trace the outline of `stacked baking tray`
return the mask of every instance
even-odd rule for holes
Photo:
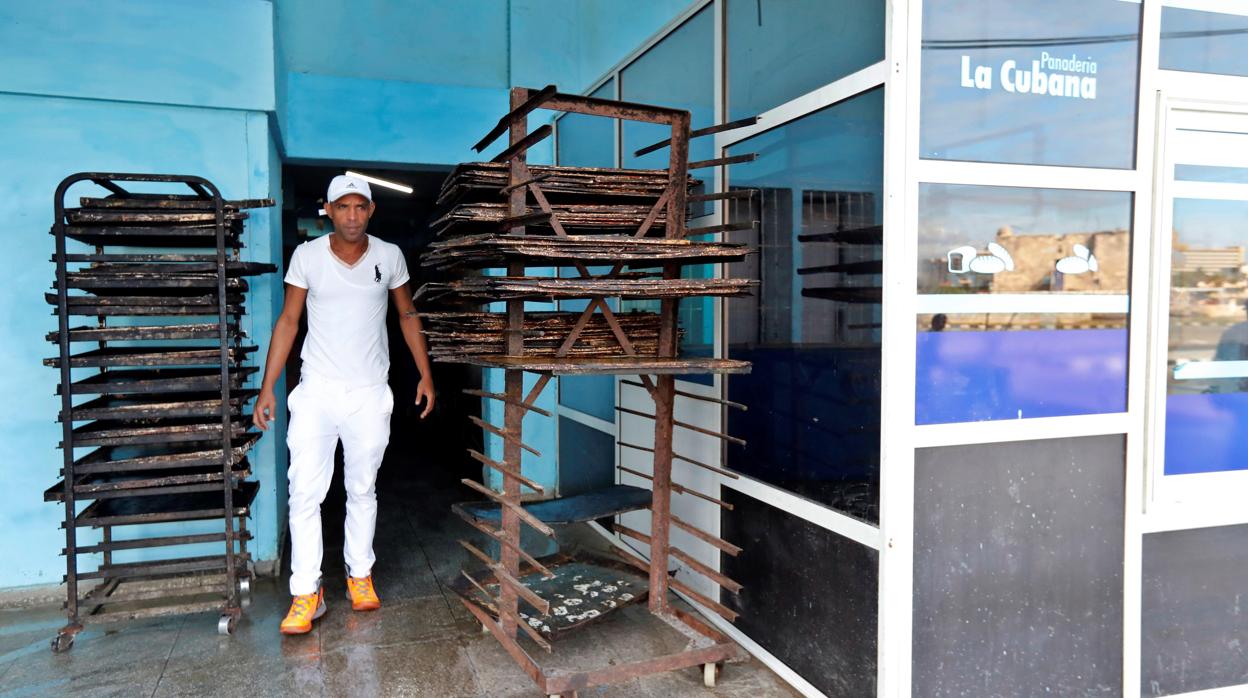
[[[686,265],[738,261],[750,252],[746,245],[693,240],[665,233],[669,174],[667,170],[532,166],[526,168],[530,182],[520,187],[509,186],[508,163],[477,162],[458,165],[443,184],[432,225],[438,237],[421,260],[422,267],[467,275],[424,284],[416,294],[420,303],[465,307],[465,312],[427,315],[426,332],[433,359],[509,367],[514,362],[504,348],[507,313],[477,313],[479,304],[507,300],[562,300],[647,299],[744,295],[754,283],[739,279],[663,279],[662,264]],[[558,311],[526,314],[524,355],[549,359],[569,372],[608,372],[623,350],[616,333],[624,335],[639,357],[658,358],[659,313],[638,311],[607,317],[590,313]],[[563,267],[563,275],[481,276],[474,271],[519,265],[524,268]],[[522,213],[511,215],[509,198],[515,190],[524,193],[527,200]],[[675,373],[700,369],[696,360],[665,361]],[[687,191],[695,191],[701,182],[685,176]],[[575,337],[572,344],[561,346],[569,336]]]
[[[68,623],[53,642],[54,651],[68,650],[83,622],[220,609],[219,631],[229,634],[238,618],[251,576],[246,520],[257,489],[246,454],[259,438],[244,407],[257,393],[246,385],[257,369],[244,364],[257,350],[246,342],[241,324],[249,277],[275,271],[274,265],[240,261],[246,209],[273,205],[271,200],[224,201],[213,184],[197,177],[84,173],[68,177],[58,189],[54,224],[56,279],[46,298],[58,317],[58,329],[46,336],[60,351],[44,363],[60,371],[63,479],[45,492],[45,499],[65,506]],[[107,197],[81,197],[77,206],[66,207],[67,189],[87,179],[109,191]],[[129,191],[134,182],[167,189],[171,183],[189,186],[191,194],[142,194]],[[87,528],[100,532],[91,542],[79,539]]]

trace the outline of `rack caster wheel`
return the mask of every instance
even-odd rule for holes
[[[241,606],[245,608],[250,607],[252,602],[251,593],[251,578],[243,578],[239,580],[239,593]]]
[[[703,665],[703,678],[704,686],[708,688],[715,688],[720,671],[719,665],[715,663],[708,663]]]
[[[61,632],[56,635],[51,642],[51,649],[53,653],[62,653],[71,649],[74,643],[74,634]]]
[[[220,616],[217,626],[218,635],[228,636],[232,634],[236,627],[238,618],[236,615],[227,613]]]

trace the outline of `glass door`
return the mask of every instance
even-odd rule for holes
[[[1245,497],[1248,492],[1248,193],[1248,106],[1240,110],[1172,106],[1163,113],[1154,240],[1154,307],[1151,468],[1150,511],[1176,510],[1184,515],[1226,519],[1226,523],[1248,519]]]

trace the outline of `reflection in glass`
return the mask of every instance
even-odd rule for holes
[[[1161,17],[1160,65],[1162,69],[1244,76],[1248,76],[1248,16],[1201,11],[1163,6]]]
[[[1248,167],[1238,167],[1220,166],[1175,164],[1175,180],[1182,181],[1192,181],[1234,183],[1244,184],[1248,182]],[[1248,152],[1248,136],[1242,138],[1244,149],[1240,152]],[[1229,134],[1217,134],[1224,137]]]
[[[557,164],[586,167],[615,167],[615,141],[613,120],[595,116],[576,114],[567,114],[559,119],[557,141]],[[558,381],[559,404],[614,423],[615,383],[613,376],[589,375],[585,376],[563,376]],[[591,94],[592,97],[613,99],[615,95],[614,80],[609,80]],[[559,302],[559,309],[565,311],[581,311],[588,305],[588,299]],[[575,268],[559,268],[559,275],[565,277],[580,275]],[[589,269],[592,274],[608,273],[610,267]],[[613,310],[618,309],[618,302],[611,298],[608,303]]]
[[[753,297],[727,300],[729,357],[753,361],[752,374],[728,377],[728,398],[748,404],[749,412],[727,410],[728,432],[746,439],[748,446],[728,445],[726,463],[730,468],[814,499],[854,517],[878,522],[879,478],[881,259],[883,184],[883,90],[879,87],[733,146],[730,154],[759,152],[757,161],[730,166],[729,187],[755,191],[752,199],[734,200],[728,209],[731,222],[758,221],[757,229],[730,234],[731,241],[747,242],[758,251],[745,262],[729,265],[728,276],[756,279],[761,283]]]
[[[1130,193],[960,185],[921,184],[919,208],[919,301],[915,423],[924,424],[1104,413],[1126,409],[1127,323],[1132,198]]]
[[[757,115],[884,59],[885,2],[881,0],[785,0],[781,1],[729,0],[726,11],[728,64],[728,121]]]
[[[1248,469],[1248,350],[1248,277],[1245,273],[1245,241],[1248,237],[1248,201],[1187,199],[1173,200],[1173,219],[1167,375],[1165,470],[1166,475]]]
[[[1121,168],[1133,167],[1139,42],[1140,4],[1115,0],[925,0],[923,10],[920,150],[924,158],[1008,163]]]

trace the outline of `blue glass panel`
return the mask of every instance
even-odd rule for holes
[[[621,100],[685,109],[691,112],[691,126],[695,129],[711,125],[714,119],[714,24],[712,11],[709,7],[696,14],[621,71]],[[623,166],[629,168],[667,168],[671,152],[666,148],[638,157],[633,154],[636,150],[670,137],[671,131],[667,126],[622,120],[621,129]],[[688,299],[680,303],[679,318],[683,332],[679,353],[688,356],[710,356],[713,352],[713,319],[712,302],[708,299]],[[701,160],[713,158],[713,138],[703,137],[691,141],[689,160]],[[625,302],[624,310],[646,310],[658,312],[659,302]],[[690,216],[707,215],[714,209],[710,203],[690,205]],[[702,192],[713,177],[713,169],[699,169],[690,173],[703,181]],[[689,267],[682,270],[682,276],[691,277],[706,273],[705,269]],[[681,379],[711,384],[710,376],[688,376]]]
[[[920,310],[916,353],[916,424],[925,424],[1119,412],[1126,408],[1127,324],[1132,198],[1130,193],[963,185],[920,184],[917,282]]]
[[[781,2],[761,2],[757,0],[729,0],[726,11],[728,64],[729,121],[754,116],[884,59],[885,25],[885,2],[878,0],[785,0]]]
[[[1165,474],[1171,475],[1248,469],[1248,375],[1248,277],[1244,271],[1244,241],[1248,226],[1248,201],[1188,199],[1173,200],[1171,287],[1169,306],[1168,371],[1165,423]]]
[[[730,154],[759,152],[757,161],[729,166],[729,188],[755,190],[750,200],[733,200],[728,209],[730,221],[759,221],[757,228],[726,235],[730,241],[746,243],[758,251],[744,262],[728,265],[728,276],[761,281],[752,297],[726,300],[728,357],[753,361],[752,373],[727,378],[728,398],[748,404],[749,412],[728,410],[728,432],[746,439],[749,445],[727,447],[728,467],[800,494],[864,520],[878,521],[880,386],[880,345],[883,176],[883,89],[877,88],[735,145]]]
[[[1175,179],[1182,181],[1192,181],[1238,183],[1248,183],[1248,168],[1237,167],[1194,165],[1175,164]]]
[[[588,375],[584,376],[563,376],[558,379],[559,400],[560,404],[601,419],[614,423],[615,419],[615,378],[609,375]],[[559,309],[563,311],[582,311],[588,304],[588,299],[559,300]],[[575,268],[567,267],[559,270],[561,277],[575,277],[580,275]],[[610,267],[588,267],[591,274],[604,274],[610,271]],[[619,299],[607,299],[608,305],[612,310],[619,310]]]
[[[614,120],[597,116],[578,114],[568,114],[558,119],[557,156],[557,164],[564,165],[586,167],[615,167],[615,145]],[[594,97],[613,99],[615,95],[614,79],[607,81],[590,95]]]
[[[565,417],[559,417],[559,496],[569,496],[609,486],[615,483],[615,440],[613,436]]]
[[[1126,384],[1127,329],[1114,329],[920,332],[917,337],[916,424],[926,424],[1121,412],[1126,410]]]
[[[926,0],[923,10],[920,153],[924,158],[1029,164],[1129,168],[1134,164],[1135,123],[1141,4],[1116,0]]]
[[[712,125],[714,118],[714,33],[713,14],[709,6],[695,15],[638,58],[621,72],[621,98],[627,101],[690,110],[692,129]],[[633,154],[636,150],[671,137],[671,132],[668,126],[622,120],[623,166],[629,168],[667,168],[671,154],[666,148],[638,157]],[[701,137],[690,142],[690,161],[713,158],[713,138]],[[690,172],[694,176],[708,181],[712,176],[712,169],[702,169]],[[693,211],[698,215],[709,212],[709,207]]]
[[[1248,16],[1208,12],[1163,6],[1161,18],[1160,65],[1162,69],[1244,76],[1248,76]]]
[[[614,120],[600,117],[576,114],[568,114],[559,120],[558,164],[587,167],[615,167],[615,143]],[[596,417],[614,422],[614,379],[610,376],[567,376],[558,379],[559,399],[560,404]],[[590,95],[594,97],[613,99],[615,95],[615,85],[613,79],[607,81]],[[559,310],[576,311],[584,309],[588,300],[560,301]],[[560,276],[576,276],[577,272],[573,267],[559,269]],[[610,270],[606,268],[590,268],[591,273],[600,274]],[[618,308],[618,302],[610,302],[612,309]]]

